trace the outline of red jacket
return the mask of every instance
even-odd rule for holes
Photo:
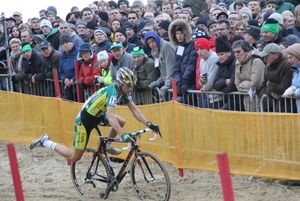
[[[101,72],[101,68],[100,70],[98,59],[97,61],[97,56],[98,55],[94,54],[93,58],[87,61],[82,61],[82,63],[80,67],[79,77],[79,81],[84,83],[86,85],[92,85],[94,81],[94,75],[99,75]]]

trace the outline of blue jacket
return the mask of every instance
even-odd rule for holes
[[[68,55],[64,52],[63,52],[59,61],[59,65],[58,69],[59,77],[60,80],[64,81],[65,78],[71,79],[74,81],[76,80],[75,73],[74,61],[77,59],[77,54],[78,56],[79,49],[73,45],[73,47],[71,51]]]

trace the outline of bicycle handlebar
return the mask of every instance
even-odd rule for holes
[[[144,128],[146,129],[139,130],[128,134],[132,137],[137,136],[144,133],[151,131],[153,131],[149,128]],[[154,137],[150,138],[149,137],[149,141],[155,141],[157,139],[158,135],[158,133],[154,132]],[[131,142],[128,142],[128,143],[127,147],[123,147],[122,149],[124,150],[128,150],[130,148],[131,144]],[[161,135],[160,132],[159,134]]]

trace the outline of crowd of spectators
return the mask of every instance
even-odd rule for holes
[[[138,80],[134,90],[135,96],[153,97],[153,89],[158,91],[157,99],[161,101],[168,100],[167,92],[172,86],[172,79],[175,77],[178,99],[182,103],[192,103],[196,106],[204,108],[216,108],[228,110],[257,111],[257,98],[264,102],[262,109],[277,111],[300,111],[300,48],[300,5],[294,2],[289,3],[282,0],[223,0],[205,0],[207,8],[203,10],[194,10],[192,5],[175,1],[150,0],[145,3],[140,0],[134,0],[131,6],[127,0],[107,1],[102,0],[93,2],[81,10],[74,5],[66,16],[58,16],[54,5],[39,11],[28,20],[22,19],[22,12],[14,12],[12,16],[2,20],[0,27],[0,60],[7,61],[12,76],[13,90],[26,92],[25,88],[30,88],[48,79],[53,79],[52,70],[56,68],[60,79],[64,85],[64,98],[76,101],[76,83],[84,90],[93,85],[105,86],[115,82],[116,72],[121,66],[129,67],[136,73]],[[54,95],[53,86],[46,85],[37,89],[44,95]],[[75,75],[74,61],[79,60],[79,77]],[[147,98],[138,100],[140,104],[152,103]],[[7,83],[2,79],[0,85],[5,90]],[[191,90],[199,90],[196,96],[191,96]],[[236,96],[231,92],[240,92],[244,95]],[[224,96],[212,92],[220,92],[230,95]],[[260,99],[265,96],[269,98]]]

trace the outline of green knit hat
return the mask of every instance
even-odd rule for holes
[[[28,51],[32,51],[32,49],[30,45],[31,44],[28,44],[24,45],[21,49],[21,53],[23,53]]]
[[[133,56],[138,55],[145,55],[144,51],[142,47],[137,46],[136,48],[135,46],[131,52],[132,57]]]
[[[277,23],[268,23],[268,21],[267,21],[262,25],[261,30],[264,31],[262,30],[267,31],[277,34],[279,31],[279,25],[278,21]]]

